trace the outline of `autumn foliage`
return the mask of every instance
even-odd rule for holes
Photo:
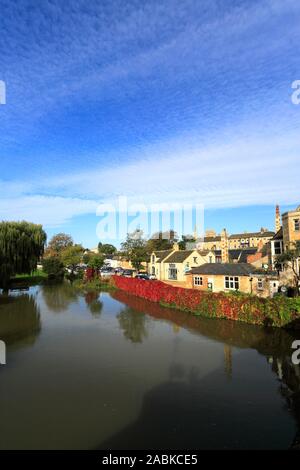
[[[169,306],[198,315],[215,318],[223,318],[242,321],[249,323],[263,325],[282,326],[300,318],[300,313],[295,305],[288,298],[264,299],[254,296],[236,293],[231,294],[223,293],[215,293],[177,287],[171,286],[160,281],[149,281],[119,276],[114,276],[113,279],[116,287],[129,293],[153,302],[157,302],[164,306]]]

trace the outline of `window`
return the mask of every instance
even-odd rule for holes
[[[264,288],[264,282],[262,278],[258,278],[257,285],[257,289],[259,290],[263,290]]]
[[[152,255],[152,263],[155,263],[155,255]]]
[[[195,276],[194,279],[194,285],[197,286],[203,286],[203,278],[199,276]]]
[[[282,252],[281,242],[279,241],[275,241],[274,244],[274,249],[275,255],[280,255]]]
[[[296,231],[300,231],[300,219],[294,219],[294,230]]]
[[[238,290],[239,288],[239,279],[240,278],[231,276],[232,277],[226,276],[225,279],[225,289]]]
[[[213,257],[211,256],[209,256],[209,263],[213,263]]]
[[[169,263],[168,278],[170,280],[177,280],[177,272],[176,265],[171,263],[170,265]]]
[[[194,263],[197,264],[197,257],[193,257]]]

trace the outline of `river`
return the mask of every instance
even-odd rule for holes
[[[7,350],[6,365],[0,365],[0,449],[282,449],[294,447],[300,437],[300,368],[291,362],[293,336],[284,330],[263,328],[224,320],[204,319],[151,303],[119,291],[82,294],[70,285],[66,283],[56,286],[36,286],[25,292],[15,292],[8,297],[0,295],[0,339],[6,343]]]

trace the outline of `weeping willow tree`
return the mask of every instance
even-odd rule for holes
[[[17,274],[30,274],[36,267],[38,262],[44,251],[44,246],[46,242],[46,234],[43,230],[41,225],[34,224],[23,221],[24,222],[0,222],[0,286],[4,291],[8,291],[10,278]]]

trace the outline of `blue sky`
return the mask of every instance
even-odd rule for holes
[[[298,50],[300,38],[300,3],[296,0],[222,0],[99,1],[67,0],[21,1],[0,0],[0,79],[6,82],[6,105],[0,105],[0,219],[25,219],[43,224],[49,236],[59,231],[71,233],[76,240],[89,247],[96,246],[97,205],[115,201],[118,196],[127,196],[130,202],[157,203],[200,203],[205,205],[205,227],[219,230],[226,226],[229,232],[259,229],[262,225],[273,229],[274,205],[278,202],[284,210],[300,204],[300,176],[299,139],[300,107],[291,102],[292,82],[300,78],[300,60]]]

